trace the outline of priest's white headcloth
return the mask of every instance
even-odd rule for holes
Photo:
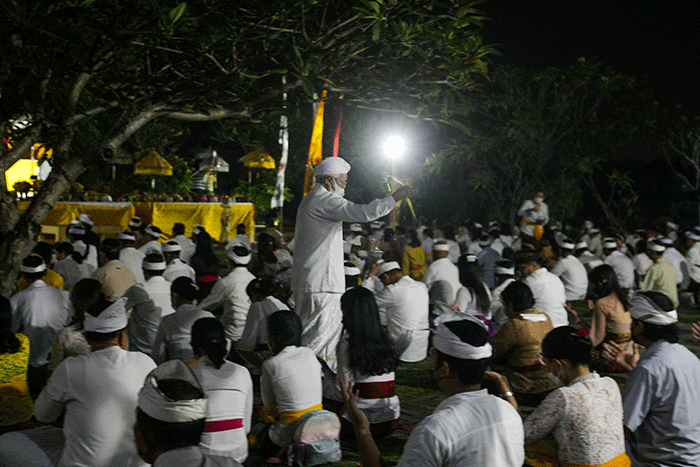
[[[676,323],[678,320],[678,315],[676,310],[666,311],[662,310],[654,301],[654,300],[639,291],[632,300],[629,311],[632,318],[651,324],[662,325],[668,325]]]
[[[316,176],[325,176],[346,174],[350,171],[351,167],[349,163],[340,157],[327,157],[313,167]]]

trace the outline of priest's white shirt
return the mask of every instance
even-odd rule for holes
[[[560,259],[550,272],[559,277],[565,286],[566,296],[567,301],[583,300],[586,296],[588,287],[588,275],[585,267],[581,261],[570,253],[569,255]]]
[[[127,352],[116,345],[82,356],[69,358],[59,364],[35,403],[35,416],[41,422],[47,423],[57,420],[65,410],[63,428],[65,443],[58,466],[110,466],[117,467],[145,465],[138,456],[133,436],[138,394],[148,373],[156,367],[155,362],[148,356],[138,352]]]
[[[429,291],[431,287],[436,281],[443,280],[447,281],[452,286],[452,296],[449,298],[448,303],[454,303],[457,292],[462,286],[459,280],[459,272],[457,267],[447,258],[442,258],[433,261],[433,262],[427,269],[422,280]]]
[[[610,265],[614,269],[620,286],[624,289],[630,289],[634,287],[635,272],[632,260],[622,253],[616,250],[604,259],[604,263]]]
[[[406,275],[393,284],[387,286],[375,296],[380,313],[384,315],[389,337],[398,353],[400,360],[407,362],[415,362],[423,360],[427,356],[429,333],[429,301],[427,287],[421,282],[417,282]]]
[[[521,417],[509,403],[483,390],[459,393],[451,396],[440,403],[432,414],[419,423],[412,431],[397,467],[481,467],[485,466],[520,467],[524,462],[524,431]]]
[[[556,327],[568,325],[568,316],[564,306],[566,299],[565,287],[560,279],[555,275],[551,273],[544,268],[539,268],[531,274],[523,279],[522,282],[529,286],[535,299],[535,308],[546,313],[550,318],[554,327]]]
[[[317,183],[302,201],[298,211],[295,232],[295,245],[292,290],[296,292],[324,292],[341,294],[345,291],[343,251],[342,222],[370,222],[389,213],[397,204],[391,195],[364,205],[356,204],[328,190]]]

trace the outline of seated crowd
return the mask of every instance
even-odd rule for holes
[[[401,404],[396,389],[398,367],[429,359],[431,378],[446,398],[411,431],[398,466],[700,466],[700,360],[679,342],[678,309],[681,302],[691,306],[700,300],[700,226],[679,234],[675,223],[630,233],[603,232],[591,223],[548,226],[541,216],[542,195],[522,207],[523,231],[496,222],[463,224],[456,233],[452,225],[424,225],[414,230],[385,228],[380,221],[347,224],[343,255],[346,290],[341,299],[342,327],[333,364],[302,343],[304,328],[291,292],[294,245],[272,227],[251,242],[244,225],[222,249],[228,265],[220,264],[213,240],[202,225],[194,225],[189,239],[183,223],[176,223],[167,242],[161,229],[134,218],[117,238],[98,238],[86,213],[68,227],[66,240],[53,245],[36,242],[22,262],[15,294],[0,301],[0,466],[41,466],[242,465],[254,449],[270,462],[281,463],[303,420],[323,409],[338,415],[339,439],[355,439],[363,466],[384,465],[376,441],[400,429]],[[629,373],[622,392],[613,378],[598,373]],[[693,335],[700,341],[700,325],[693,325]],[[256,392],[263,405],[253,407]]]

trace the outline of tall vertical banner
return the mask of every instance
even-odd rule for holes
[[[339,157],[339,144],[341,127],[343,115],[343,109],[342,100],[344,96],[341,94],[339,98],[337,119],[336,128],[334,139],[333,152],[333,157]]]
[[[322,151],[323,135],[323,125],[324,119],[325,101],[321,99],[321,101],[313,104],[316,110],[316,116],[312,133],[306,172],[305,171],[304,197],[312,187],[314,180],[314,173],[311,167],[321,161],[323,157]],[[327,91],[323,90],[322,97],[323,98],[327,97]]]
[[[279,143],[282,147],[281,152],[281,158],[279,163],[276,183],[274,193],[271,202],[271,208],[274,209],[283,207],[284,199],[285,175],[286,166],[288,161],[289,140],[288,135],[288,118],[286,114],[286,106],[287,94],[286,91],[283,95],[283,113],[280,120]],[[282,80],[283,85],[286,84],[286,76],[283,75]],[[283,218],[280,214],[279,219]]]

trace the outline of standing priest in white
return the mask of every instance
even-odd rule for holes
[[[334,373],[337,367],[336,348],[342,329],[340,299],[345,290],[343,250],[342,222],[369,222],[388,214],[395,206],[398,201],[410,196],[411,189],[405,186],[400,188],[391,195],[364,205],[356,204],[343,197],[350,165],[341,157],[330,157],[323,160],[314,167],[316,184],[302,201],[297,212],[295,232],[295,247],[292,286],[296,306],[295,310],[302,320],[303,328],[302,343],[313,350]]]

